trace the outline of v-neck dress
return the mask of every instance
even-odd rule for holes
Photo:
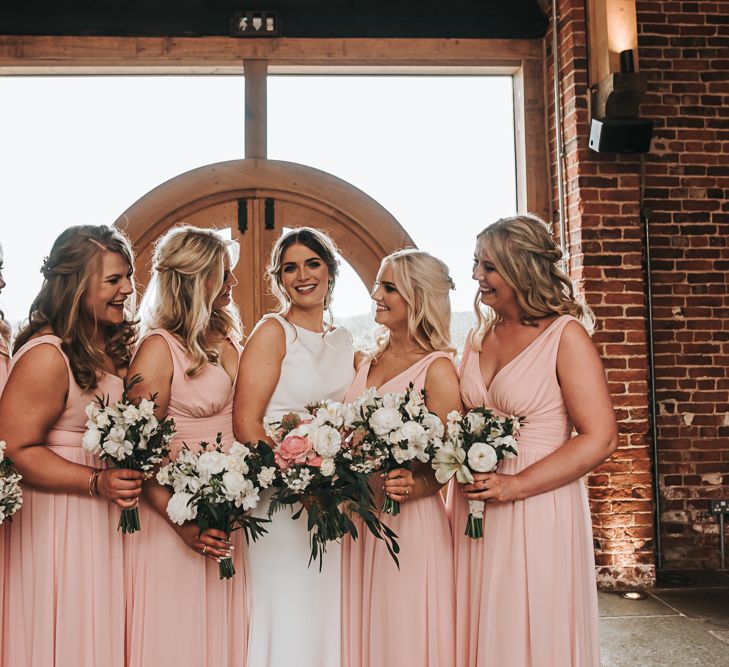
[[[548,492],[510,503],[487,502],[484,517],[484,537],[476,540],[465,536],[468,505],[459,485],[452,482],[448,504],[454,531],[457,613],[457,667],[599,667],[598,615],[591,519],[585,487],[581,479]],[[556,362],[562,331],[575,318],[560,315],[530,345],[495,375],[488,390],[483,382],[478,353],[467,343],[461,365],[461,396],[467,409],[483,406],[507,415],[525,416],[526,420],[519,433],[519,457],[502,461],[498,472],[515,475],[555,451],[571,437],[572,426],[557,379]]]
[[[141,498],[139,507],[141,531],[125,536],[125,567],[126,571],[128,667],[150,667],[168,665],[179,667],[245,667],[249,613],[247,549],[241,531],[233,531],[235,577],[227,580],[220,580],[217,562],[191,550],[182,540],[163,516]],[[171,441],[170,456],[174,459],[185,442],[191,450],[199,450],[201,441],[214,442],[218,431],[226,448],[233,443],[232,414],[234,383],[222,366],[208,363],[194,376],[185,375],[192,361],[183,344],[166,330],[154,329],[144,337],[161,336],[168,345],[173,359],[173,375],[167,415],[175,419],[176,437]]]
[[[343,540],[342,667],[451,667],[455,662],[455,597],[451,531],[442,496],[437,493],[427,497],[403,502],[398,516],[381,515],[382,520],[395,531],[400,548],[398,569],[381,540],[376,539],[362,523],[358,521],[359,537],[355,542],[348,537]],[[444,352],[432,352],[378,388],[378,393],[403,392],[412,381],[416,390],[423,390],[429,366],[441,356],[452,361],[452,356]],[[365,361],[360,367],[345,400],[351,402],[366,392],[370,363]]]
[[[7,584],[0,642],[0,664],[10,667],[23,666],[124,667],[124,595],[122,534],[117,531],[120,509],[105,498],[81,494],[46,491],[23,483],[23,505],[6,527],[8,543]],[[99,395],[107,396],[112,403],[120,399],[123,387],[122,379],[103,373],[95,390],[83,390],[77,385],[59,338],[53,335],[42,335],[28,341],[14,356],[11,368],[30,350],[41,345],[51,345],[61,352],[68,369],[69,389],[63,412],[50,429],[42,446],[72,463],[106,469],[97,455],[87,452],[81,445],[87,419],[85,408]],[[38,382],[44,382],[43,368],[38,368]]]

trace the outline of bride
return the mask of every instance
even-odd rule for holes
[[[318,230],[304,227],[286,232],[275,244],[267,271],[272,291],[279,303],[278,312],[263,317],[250,336],[241,357],[236,386],[233,419],[236,439],[242,442],[270,441],[263,430],[263,416],[277,418],[290,411],[303,412],[307,404],[323,399],[342,400],[354,376],[354,355],[350,333],[324,322],[324,311],[328,310],[338,269],[335,246],[327,235]],[[249,548],[251,613],[248,654],[250,667],[336,667],[340,665],[341,588],[340,583],[341,557],[339,543],[328,544],[321,573],[316,563],[307,566],[310,552],[305,517],[292,521],[290,508],[272,515],[272,523],[267,525],[268,534]],[[264,495],[257,513],[266,515],[270,497]]]

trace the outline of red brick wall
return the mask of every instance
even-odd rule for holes
[[[654,143],[646,158],[645,206],[651,210],[657,394],[660,411],[658,423],[662,518],[663,559],[665,568],[714,567],[718,566],[718,532],[715,518],[707,516],[709,498],[726,497],[729,478],[729,301],[727,289],[729,209],[729,2],[666,2],[637,1],[640,69],[649,77],[649,91],[640,112],[655,121]],[[558,0],[560,56],[571,272],[598,318],[599,328],[594,338],[602,354],[620,426],[620,447],[613,457],[591,474],[588,485],[593,516],[599,583],[604,587],[653,583],[651,475],[648,408],[645,283],[641,259],[643,244],[639,213],[640,161],[638,157],[597,154],[588,150],[589,118],[585,3],[581,0]],[[550,135],[554,175],[554,103],[551,84],[548,88]],[[552,81],[551,32],[546,37],[548,81]],[[558,220],[555,177],[554,219]]]
[[[729,1],[717,2],[638,2],[640,69],[651,79],[641,114],[655,120],[654,145],[647,157],[646,204],[653,212],[650,225],[654,262],[653,282],[657,372],[659,471],[662,493],[662,531],[664,567],[669,568],[719,567],[718,529],[715,517],[708,516],[709,498],[728,497],[729,469],[729,295],[727,287],[729,220]]]
[[[597,154],[588,149],[590,120],[588,89],[585,4],[582,0],[559,0],[559,44],[568,212],[570,271],[597,317],[598,328],[593,338],[603,358],[620,428],[620,445],[616,453],[589,477],[588,487],[593,517],[598,583],[605,588],[653,584],[655,575],[652,550],[653,522],[651,492],[650,451],[647,444],[648,414],[644,280],[642,266],[642,236],[639,214],[639,161],[638,157]],[[554,99],[549,85],[549,124],[554,176]],[[546,37],[548,72],[547,80],[552,80],[551,31]],[[558,220],[556,190],[554,220]]]

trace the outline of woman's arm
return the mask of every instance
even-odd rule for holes
[[[515,475],[492,473],[474,475],[476,483],[464,487],[464,492],[469,499],[508,501],[523,499],[549,491],[578,479],[586,474],[615,451],[618,443],[617,425],[602,363],[596,349],[584,328],[577,323],[571,322],[564,328],[557,356],[557,374],[565,404],[577,434],[554,452]],[[482,489],[484,481],[487,491]]]
[[[247,342],[240,358],[234,398],[233,417],[233,427],[236,441],[254,443],[260,440],[273,444],[266,435],[263,426],[263,417],[280,377],[281,365],[286,352],[285,332],[279,322],[272,318],[265,321],[256,328]]]
[[[425,385],[426,408],[438,416],[445,425],[447,414],[453,410],[462,411],[463,406],[460,396],[458,375],[452,362],[445,358],[438,358],[428,368]],[[442,487],[436,480],[434,470],[427,464],[416,463],[411,470],[403,469],[393,470],[385,481],[385,490],[388,496],[395,501],[412,500],[434,495],[440,491]],[[403,489],[408,489],[408,494],[404,495]]]
[[[61,353],[52,345],[42,344],[28,351],[16,362],[0,401],[0,438],[7,443],[7,455],[11,458],[27,484],[47,492],[88,495],[94,468],[64,459],[45,446],[48,434],[63,413],[69,389],[68,369]],[[98,476],[97,485],[98,493],[123,508],[132,507],[140,494],[143,475],[139,472],[111,468],[103,470]]]

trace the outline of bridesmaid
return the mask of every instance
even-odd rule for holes
[[[455,608],[451,533],[440,488],[430,468],[420,465],[412,470],[398,469],[390,472],[382,487],[381,478],[375,478],[377,502],[381,503],[383,490],[392,499],[402,503],[401,513],[394,517],[385,514],[382,519],[398,534],[400,569],[396,567],[383,543],[362,527],[357,541],[345,539],[343,551],[343,667],[372,667],[379,665],[430,667],[448,667],[454,663]],[[427,253],[410,249],[393,253],[383,260],[372,297],[377,304],[375,319],[382,327],[377,334],[375,352],[362,358],[355,379],[344,400],[353,401],[371,386],[382,392],[403,392],[412,381],[416,390],[425,390],[426,406],[444,421],[449,411],[462,409],[450,337],[450,290],[453,286],[445,264]]]
[[[238,311],[231,299],[232,288],[238,283],[231,271],[239,247],[212,230],[181,225],[169,231],[157,244],[153,260],[153,276],[141,305],[144,336],[130,368],[130,376],[140,374],[144,380],[133,388],[133,397],[142,398],[156,393],[157,417],[173,416],[177,433],[171,444],[170,456],[174,459],[184,442],[195,451],[201,441],[212,443],[219,431],[226,448],[233,443],[232,420],[233,392],[240,350],[241,328]],[[240,530],[229,536],[215,529],[199,530],[193,521],[180,526],[169,521],[165,510],[172,493],[152,479],[144,483],[144,496],[140,509],[141,531],[126,540],[128,608],[127,622],[129,667],[147,667],[153,665],[245,667],[248,619],[246,551]],[[230,580],[219,580],[217,559],[233,553],[236,575]]]
[[[124,666],[124,596],[122,535],[117,531],[120,509],[134,506],[141,491],[142,473],[108,468],[81,447],[88,404],[101,394],[116,402],[122,394],[122,382],[136,335],[133,323],[133,256],[128,240],[117,230],[104,226],[71,226],[59,236],[43,266],[44,282],[30,309],[29,323],[17,336],[9,380],[0,402],[0,439],[7,441],[7,452],[23,476],[24,503],[9,532],[8,583],[2,633],[2,657],[5,665]]]
[[[0,309],[0,398],[9,375],[10,365],[10,352],[11,330],[9,323],[5,319],[4,313]],[[2,624],[2,619],[5,614],[4,604],[7,573],[6,567],[9,543],[7,539],[7,532],[9,528],[9,520],[0,525],[0,628]],[[3,277],[4,254],[2,244],[0,244],[0,292],[5,288],[6,284]],[[0,664],[2,661],[2,657],[0,652]]]
[[[476,303],[477,326],[470,335],[461,365],[461,394],[467,408],[482,406],[527,418],[519,433],[519,457],[503,461],[497,473],[475,474],[475,482],[460,489],[454,484],[449,502],[454,526],[457,591],[458,667],[566,667],[599,667],[598,614],[590,513],[582,477],[613,452],[617,445],[617,428],[602,364],[588,333],[592,324],[592,312],[576,300],[570,280],[557,266],[561,256],[544,222],[532,215],[501,219],[477,236],[473,275],[479,284]],[[483,539],[475,540],[464,535],[469,500],[486,500]]]
[[[272,291],[279,303],[279,312],[263,317],[249,338],[241,359],[235,398],[234,423],[236,437],[245,443],[268,439],[263,428],[263,416],[278,418],[289,411],[304,412],[307,404],[327,398],[341,401],[354,376],[354,353],[349,331],[331,326],[331,310],[327,322],[323,314],[329,309],[338,269],[335,246],[329,237],[319,230],[304,227],[291,230],[280,237],[273,249],[268,271]],[[328,544],[321,573],[316,564],[308,565],[310,551],[305,518],[291,521],[291,511],[285,509],[273,515],[267,535],[250,549],[252,608],[249,651],[250,667],[340,667],[341,550],[336,542]],[[271,493],[264,492],[258,514],[265,516]]]

